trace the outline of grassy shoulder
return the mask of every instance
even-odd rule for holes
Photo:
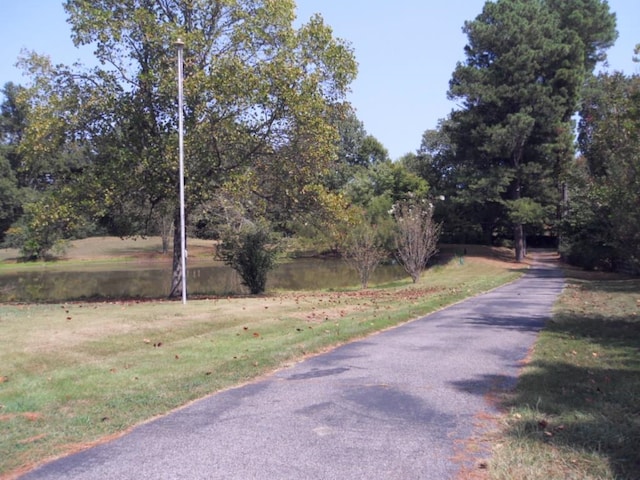
[[[554,316],[540,335],[529,363],[523,370],[516,390],[501,400],[506,411],[501,430],[491,440],[495,447],[489,466],[489,478],[507,480],[566,479],[640,479],[640,339],[640,280],[566,269],[567,287],[556,305]]]
[[[132,426],[213,392],[240,384],[313,354],[410,320],[517,278],[522,272],[521,266],[508,262],[501,251],[473,249],[462,262],[455,258],[447,264],[430,268],[416,285],[407,281],[365,290],[322,292],[280,292],[265,296],[220,298],[193,300],[186,305],[168,301],[95,302],[46,305],[3,305],[0,317],[0,440],[0,476],[7,476],[46,459],[61,455],[125,431]]]

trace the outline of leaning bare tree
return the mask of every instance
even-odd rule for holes
[[[429,259],[437,253],[437,244],[441,229],[441,225],[433,220],[433,205],[426,201],[409,201],[397,202],[392,209],[397,225],[396,243],[398,260],[403,266],[412,279],[413,283],[417,282]]]

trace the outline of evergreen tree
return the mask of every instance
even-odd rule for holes
[[[468,35],[468,44],[465,48],[466,61],[457,65],[450,82],[449,98],[462,101],[462,109],[452,113],[449,134],[456,147],[455,163],[460,174],[458,182],[469,202],[481,203],[483,212],[497,212],[497,217],[511,225],[517,261],[521,261],[526,253],[525,246],[524,225],[551,224],[559,202],[559,187],[573,154],[571,117],[577,107],[578,96],[588,68],[592,68],[595,60],[603,58],[605,48],[611,45],[615,37],[615,16],[609,12],[607,3],[596,0],[581,1],[584,8],[579,15],[564,7],[567,2],[511,0],[499,0],[486,3],[482,12],[474,21],[466,22],[463,31]]]

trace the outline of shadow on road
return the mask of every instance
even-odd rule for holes
[[[640,325],[637,308],[621,306],[624,301],[635,301],[640,306],[640,280],[598,276],[604,280],[590,281],[593,275],[567,270],[569,291],[565,293],[565,305],[544,325],[544,335],[536,347],[536,353],[516,382],[514,378],[500,375],[488,375],[455,382],[454,386],[461,391],[479,395],[490,395],[498,408],[505,412],[523,412],[507,419],[508,427],[501,433],[505,437],[513,437],[520,444],[525,441],[530,444],[549,445],[560,455],[564,452],[579,456],[587,454],[604,458],[614,478],[638,480],[640,476]],[[481,326],[502,328],[536,328],[537,320],[528,325],[522,323],[522,319],[503,318],[473,320]],[[540,268],[533,268],[531,273],[543,277],[548,274],[542,260]],[[618,314],[615,305],[604,305],[607,301],[620,303]]]

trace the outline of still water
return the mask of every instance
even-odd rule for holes
[[[88,298],[153,298],[166,297],[169,293],[171,273],[170,264],[135,264],[111,265],[105,266],[87,266],[62,268],[45,266],[18,272],[6,273],[0,272],[0,301],[52,302]],[[291,290],[336,289],[348,287],[357,287],[359,283],[357,274],[342,261],[333,259],[300,259],[281,264],[268,275],[267,291],[280,289]],[[237,273],[220,262],[201,262],[188,268],[187,290],[190,295],[223,295],[248,293]],[[406,273],[398,265],[382,265],[377,268],[369,284],[383,283],[405,277]]]

